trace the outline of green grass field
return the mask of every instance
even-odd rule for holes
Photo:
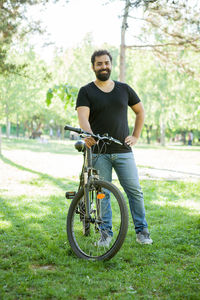
[[[200,299],[200,182],[166,181],[141,180],[141,184],[144,192],[146,212],[151,234],[154,244],[142,246],[136,243],[133,224],[130,217],[128,234],[123,247],[114,258],[107,262],[90,262],[78,259],[72,252],[68,244],[66,236],[66,218],[70,200],[64,199],[65,191],[77,188],[77,175],[69,176],[69,169],[74,170],[68,163],[73,157],[78,160],[80,155],[74,151],[72,142],[53,142],[46,144],[40,144],[36,141],[10,140],[3,139],[3,154],[0,160],[0,258],[0,300],[17,299],[74,299],[78,300],[91,299]],[[56,170],[56,160],[63,166],[62,170]],[[61,163],[66,161],[68,168]],[[53,163],[53,169],[49,168]],[[67,174],[65,178],[65,169]]]

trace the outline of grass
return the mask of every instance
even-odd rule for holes
[[[141,246],[135,242],[135,235],[132,221],[130,221],[128,234],[122,249],[114,258],[107,262],[90,262],[78,259],[72,252],[67,242],[65,226],[67,211],[71,201],[64,198],[65,190],[77,189],[77,178],[72,176],[67,178],[53,175],[44,168],[42,172],[38,167],[43,161],[39,159],[43,153],[51,153],[50,165],[54,156],[56,160],[58,155],[64,155],[66,161],[72,152],[72,143],[52,142],[45,145],[32,141],[12,141],[4,140],[3,149],[3,155],[0,161],[0,168],[3,172],[1,179],[4,183],[0,190],[0,299],[6,300],[21,299],[74,299],[78,300],[93,299],[199,299],[200,291],[200,219],[199,215],[200,203],[200,182],[162,181],[143,180],[141,183],[145,197],[145,202],[147,217],[154,245]],[[18,159],[16,149],[22,154],[29,148],[29,155],[36,153],[38,165],[34,164],[27,167]],[[11,159],[13,150],[15,153],[15,159]]]

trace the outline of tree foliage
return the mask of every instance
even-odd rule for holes
[[[161,125],[165,125],[166,133],[170,132],[171,137],[176,131],[183,132],[188,131],[192,129],[197,131],[200,126],[200,101],[199,82],[186,73],[180,72],[179,68],[169,68],[164,64],[149,51],[147,49],[142,51],[134,50],[127,50],[127,81],[136,91],[139,95],[144,105],[146,114],[145,123],[145,129],[154,133],[157,138],[160,138],[160,133]],[[131,120],[131,124],[133,124],[134,120]],[[200,64],[197,64],[197,69],[200,65]],[[190,52],[190,56],[192,60],[192,56]]]
[[[149,143],[152,134],[159,140],[162,126],[171,137],[177,132],[188,131],[192,129],[198,133],[200,126],[200,102],[199,81],[200,65],[199,58],[198,21],[196,17],[196,12],[188,9],[188,1],[184,8],[184,1],[125,1],[130,5],[125,25],[125,31],[135,31],[129,20],[136,18],[136,7],[142,8],[142,16],[140,11],[139,19],[142,29],[139,37],[134,44],[125,45],[126,53],[126,82],[130,84],[138,94],[144,105],[146,113],[145,128],[143,132]],[[30,1],[21,1],[16,9],[21,15],[12,21],[16,26],[15,30],[9,31],[6,39],[5,29],[0,29],[0,36],[4,38],[0,40],[1,55],[0,60],[0,122],[4,124],[11,122],[15,124],[19,123],[28,129],[30,135],[33,131],[63,128],[63,124],[67,122],[73,125],[78,125],[75,102],[79,88],[90,81],[94,80],[90,59],[92,52],[96,49],[91,34],[88,34],[78,47],[61,52],[57,52],[54,62],[49,67],[37,57],[33,50],[23,43],[9,49],[9,46],[17,32],[21,20],[20,16],[24,15],[23,9]],[[112,79],[118,80],[120,71],[119,58],[119,48],[109,45],[101,45],[112,53],[113,59]],[[23,76],[18,76],[16,66],[23,66]],[[134,125],[133,114],[130,114],[130,125]],[[11,1],[7,3],[9,10]],[[4,28],[1,23],[0,28]],[[32,1],[34,4],[38,1]]]
[[[7,129],[10,122],[23,124],[26,128],[30,129],[32,125],[29,124],[34,123],[34,128],[37,128],[39,123],[44,124],[45,116],[45,108],[44,110],[45,102],[44,103],[45,95],[45,91],[47,88],[47,84],[51,78],[50,74],[47,76],[45,63],[39,59],[32,49],[27,50],[24,46],[23,55],[19,55],[19,53],[16,49],[9,51],[8,56],[8,61],[12,60],[16,65],[21,64],[27,62],[26,72],[27,76],[19,76],[19,74],[15,74],[11,73],[6,76],[0,75],[0,123],[7,123]],[[20,54],[22,54],[22,50],[20,50]],[[8,136],[9,134],[8,130],[7,132]]]
[[[30,6],[40,4],[46,4],[50,0],[1,0],[0,3],[0,74],[8,74],[12,72],[16,73],[16,72],[20,73],[26,65],[20,64],[22,65],[17,65],[11,62],[7,62],[7,53],[9,50],[11,44],[12,44],[15,38],[21,40],[27,33],[36,31],[41,33],[41,27],[39,21],[29,21],[26,16],[26,12]],[[25,27],[21,27],[22,21],[27,25]],[[56,2],[56,0],[53,1]]]
[[[167,119],[168,111],[166,108],[166,100],[174,98],[169,94],[172,90],[168,88],[169,86],[169,77],[168,70],[173,68],[175,73],[180,72],[185,75],[186,73],[191,79],[193,81],[199,82],[199,71],[198,54],[200,51],[200,23],[199,19],[200,11],[200,3],[196,0],[192,1],[180,0],[159,0],[155,1],[141,0],[124,0],[124,10],[122,18],[120,57],[120,79],[125,82],[125,70],[126,66],[125,61],[127,49],[151,49],[152,53],[158,58],[163,69],[161,79],[159,82],[161,84],[158,96],[161,104],[160,111],[160,117],[161,141],[164,146],[165,130]],[[129,27],[130,19],[138,20],[142,29],[139,35],[135,33],[134,35],[135,43],[131,45],[126,45],[125,32],[133,30],[134,33],[134,28]],[[199,106],[195,105],[196,115],[199,115]],[[136,8],[140,8],[140,13],[138,18],[137,12]],[[152,126],[146,124],[146,128],[151,128]],[[167,93],[164,92],[164,86]]]
[[[46,95],[46,102],[48,106],[52,103],[52,98],[54,97],[58,97],[64,104],[65,109],[67,109],[68,105],[73,106],[74,106],[78,91],[78,88],[71,86],[70,86],[67,84],[59,84],[61,85],[56,85],[52,88],[49,88]]]
[[[141,1],[133,1],[127,0],[125,5],[129,5],[129,10],[127,22],[125,25],[127,31],[134,30],[129,25],[130,20],[134,19],[142,29],[139,35],[134,34],[135,44],[126,45],[126,48],[148,48],[152,50],[155,56],[166,63],[172,63],[180,68],[184,72],[186,72],[190,75],[199,78],[198,74],[188,60],[184,60],[184,50],[189,50],[190,52],[199,53],[200,51],[200,22],[199,18],[200,12],[200,6],[199,1],[173,0]],[[143,6],[143,13],[140,12],[139,18],[137,15],[137,11],[132,9],[134,7]],[[126,6],[124,10],[125,12]]]

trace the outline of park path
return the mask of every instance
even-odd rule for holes
[[[194,151],[186,148],[187,151],[181,150],[157,149],[147,149],[135,148],[134,151],[135,159],[138,166],[139,173],[141,178],[146,179],[154,179],[177,180],[196,181],[200,180],[200,151]]]
[[[158,149],[150,149],[137,147],[133,150],[139,173],[140,179],[173,180],[200,181],[200,151],[193,151],[193,149],[186,149],[187,151],[180,150]],[[39,153],[28,150],[4,150],[4,156],[13,163],[28,169],[25,171],[32,173],[32,176],[36,170],[36,172],[44,173],[56,177],[69,177],[74,178],[79,175],[82,163],[82,155],[76,152],[75,155],[64,154],[46,153],[41,152]],[[18,176],[18,172],[23,173],[19,169],[17,173],[11,173],[12,164],[7,163],[0,161],[0,166],[1,174],[4,175],[4,181],[11,176]]]

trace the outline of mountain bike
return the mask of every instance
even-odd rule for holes
[[[106,135],[92,134],[79,128],[75,128],[67,125],[63,129],[78,133],[81,138],[92,137],[95,139],[97,144],[92,147],[97,147],[98,152],[94,160],[92,148],[88,148],[83,140],[79,140],[75,143],[75,147],[78,151],[83,153],[83,163],[78,190],[77,192],[74,191],[66,192],[66,199],[72,199],[68,212],[66,228],[68,240],[71,247],[75,254],[80,258],[91,260],[109,260],[119,251],[125,239],[128,228],[128,209],[124,197],[118,188],[113,184],[104,180],[99,178],[98,170],[95,169],[95,162],[102,153],[107,144],[114,143],[123,144],[118,140]],[[110,227],[108,227],[108,221],[107,213],[108,209],[112,215],[109,219],[113,220]]]

